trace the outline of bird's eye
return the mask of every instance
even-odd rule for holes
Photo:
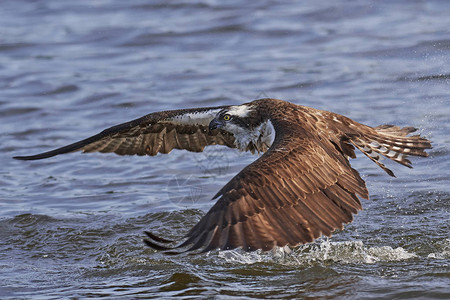
[[[223,117],[223,120],[228,121],[232,118],[231,117],[229,114],[225,114]]]

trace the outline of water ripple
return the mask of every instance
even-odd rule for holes
[[[88,297],[131,298],[205,297],[242,298],[448,298],[449,226],[449,73],[448,1],[376,1],[369,5],[364,1],[279,2],[268,0],[255,2],[175,1],[109,1],[5,0],[0,2],[0,117],[1,121],[0,170],[0,298],[84,298]],[[175,152],[154,157],[123,157],[112,155],[74,153],[48,160],[28,162],[11,160],[14,155],[31,154],[67,144],[99,132],[105,128],[156,111],[186,107],[237,104],[262,97],[274,97],[343,114],[368,125],[388,123],[418,127],[420,132],[432,139],[434,148],[427,159],[413,159],[413,170],[394,165],[397,179],[391,179],[363,157],[351,162],[366,180],[371,196],[353,222],[331,238],[295,248],[291,254],[232,251],[217,251],[195,256],[168,257],[146,247],[142,241],[145,229],[169,238],[181,238],[213,204],[210,199],[231,177],[257,157],[212,147],[203,153]]]

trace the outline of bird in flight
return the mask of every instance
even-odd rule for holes
[[[342,115],[295,104],[285,101],[266,98],[239,105],[175,110],[152,113],[142,117],[107,129],[94,136],[48,152],[30,156],[15,156],[20,160],[37,160],[75,151],[92,152],[113,152],[120,155],[145,155],[154,156],[160,153],[168,153],[174,149],[183,149],[194,152],[202,152],[206,146],[221,145],[262,155],[232,178],[213,198],[216,202],[194,227],[178,242],[162,238],[150,232],[146,232],[145,243],[152,248],[168,254],[177,254],[189,251],[204,252],[216,249],[225,250],[240,248],[246,251],[262,250],[267,251],[275,247],[294,246],[311,242],[322,235],[330,236],[333,231],[352,221],[353,215],[362,209],[359,197],[368,199],[369,195],[364,181],[356,170],[351,167],[348,158],[356,158],[355,149],[359,150],[391,176],[396,175],[380,161],[382,156],[410,168],[411,163],[406,156],[427,156],[425,149],[432,149],[430,141],[418,135],[407,136],[417,128],[386,125],[371,127],[354,121]]]

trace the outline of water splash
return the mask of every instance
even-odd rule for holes
[[[441,246],[443,251],[435,252],[428,254],[427,258],[432,259],[446,259],[450,258],[450,239],[446,239],[442,244]]]
[[[384,261],[399,261],[417,257],[417,255],[409,252],[401,247],[393,248],[389,246],[382,246],[368,247],[361,241],[330,242],[329,240],[324,240],[318,243],[303,245],[295,249],[290,253],[281,247],[266,253],[259,251],[247,253],[241,250],[223,251],[219,252],[219,257],[230,263],[252,264],[262,262],[275,262],[283,264],[309,265],[319,263],[342,263],[346,264],[355,263],[371,264]]]

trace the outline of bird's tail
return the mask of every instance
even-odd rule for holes
[[[370,159],[383,169],[387,173],[391,176],[395,177],[394,173],[383,164],[380,161],[381,155],[405,166],[412,168],[411,163],[407,158],[408,155],[425,157],[429,155],[424,150],[432,148],[430,141],[424,138],[419,135],[407,136],[409,134],[416,131],[417,129],[413,127],[406,127],[402,128],[394,125],[381,125],[373,128],[370,132],[360,135],[351,137],[350,142]]]

